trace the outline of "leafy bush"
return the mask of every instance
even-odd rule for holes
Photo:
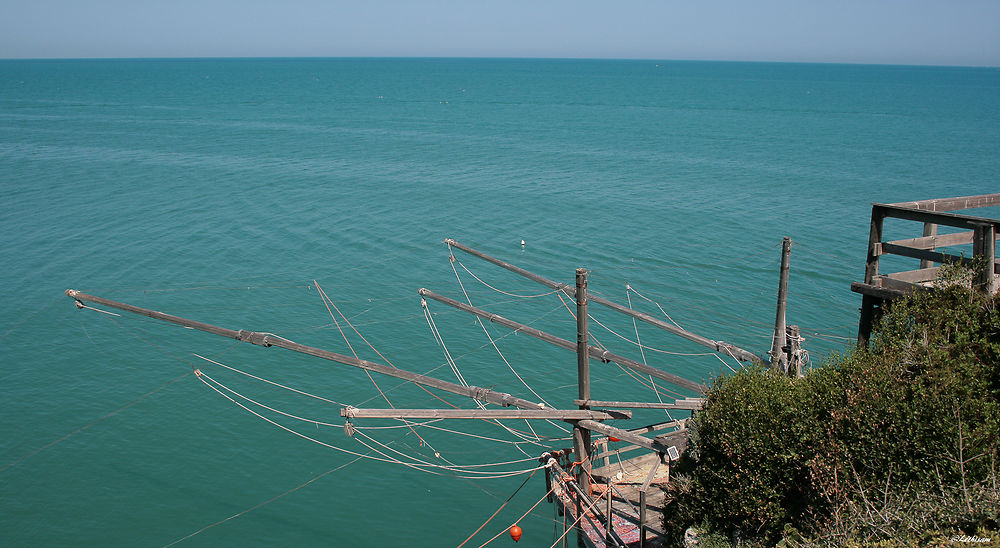
[[[682,479],[675,482],[665,513],[665,525],[676,541],[691,525],[762,545],[829,545],[885,543],[920,544],[962,533],[970,535],[996,530],[1000,514],[1000,319],[996,300],[953,284],[894,303],[876,326],[870,348],[832,359],[803,379],[791,379],[764,369],[749,369],[715,381],[702,411],[693,419],[691,446],[682,463]]]

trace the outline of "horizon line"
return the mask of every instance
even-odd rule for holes
[[[688,62],[766,64],[806,64],[829,65],[883,66],[941,68],[1000,68],[1000,64],[994,65],[963,64],[949,65],[930,63],[831,61],[775,60],[719,59],[680,59],[644,57],[558,57],[536,56],[436,56],[432,55],[426,56],[401,55],[397,56],[357,55],[313,55],[291,56],[278,55],[246,56],[147,56],[125,57],[110,56],[92,57],[0,57],[0,61],[171,61],[224,60],[321,60],[325,59],[362,60],[488,60],[563,61],[618,61],[641,62]]]

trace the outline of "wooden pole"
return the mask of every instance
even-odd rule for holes
[[[882,241],[883,223],[886,216],[886,209],[881,205],[873,203],[870,225],[869,245],[866,260],[866,266],[864,284],[873,284],[875,278],[879,272],[879,261],[880,249]],[[866,348],[869,340],[874,322],[876,308],[882,304],[882,299],[869,295],[863,295],[861,307],[857,345],[861,348]]]
[[[468,387],[396,368],[300,344],[270,333],[254,332],[243,330],[232,330],[103,298],[68,289],[65,294],[78,301],[87,301],[222,336],[265,347],[275,346],[343,364],[402,379],[426,386],[507,407],[513,406],[525,409],[544,409],[543,405],[489,389],[472,386]]]
[[[579,267],[576,271],[577,335],[578,392],[580,400],[590,400],[589,345],[587,287],[587,270]],[[577,423],[574,428],[574,451],[576,456],[575,460],[581,463],[577,476],[577,482],[588,496],[591,494],[590,473],[592,466],[590,459],[590,446],[591,440],[590,431],[582,427]],[[580,410],[588,410],[588,405],[579,405]]]
[[[590,296],[589,300],[635,318],[696,343],[722,353],[734,356],[737,360],[755,363],[762,363],[761,358],[750,352],[731,344],[720,341],[712,340],[663,321],[649,315],[618,304],[598,296]],[[566,284],[553,281],[520,268],[459,243],[451,239],[446,239],[445,243],[454,248],[458,249],[553,289],[559,290],[571,297],[575,296],[574,289]]]
[[[974,273],[974,285],[976,289],[990,295],[996,292],[997,285],[995,273],[995,253],[996,237],[995,226],[991,224],[985,224],[974,228],[973,253],[977,262],[976,267],[978,271]]]
[[[782,250],[776,313],[774,332],[772,346],[770,353],[770,367],[775,370],[787,371],[788,359],[783,349],[786,344],[785,328],[786,324],[786,314],[787,294],[791,240],[787,235],[782,242]]]
[[[607,479],[606,492],[607,499],[606,506],[606,523],[605,528],[606,532],[605,539],[606,546],[611,546],[614,540],[612,536],[614,530],[612,517],[613,515],[613,485],[612,480],[609,476]]]

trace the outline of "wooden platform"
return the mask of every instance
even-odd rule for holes
[[[592,472],[595,482],[592,486],[592,495],[595,499],[603,496],[608,488],[607,481],[610,477],[612,484],[612,529],[628,548],[646,547],[653,548],[667,546],[662,525],[666,486],[670,478],[670,465],[661,461],[660,454],[648,453],[631,459],[612,459],[611,465],[595,468]],[[606,499],[601,499],[585,516],[580,523],[584,544],[597,548],[617,545],[615,541],[606,543],[607,534]],[[568,524],[577,520],[577,492],[566,483],[554,480],[554,501],[568,517]],[[645,539],[640,539],[640,491],[655,464],[656,470],[646,491],[645,510]],[[584,502],[584,510],[590,502]]]

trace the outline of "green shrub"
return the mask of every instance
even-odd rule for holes
[[[996,301],[953,284],[896,302],[876,326],[870,348],[832,359],[803,379],[791,379],[757,367],[715,381],[702,411],[693,419],[691,446],[683,461],[681,481],[676,481],[665,511],[665,525],[675,540],[692,525],[762,545],[823,545],[888,543],[921,544],[963,532],[970,535],[997,529],[1000,509],[1000,320]]]

